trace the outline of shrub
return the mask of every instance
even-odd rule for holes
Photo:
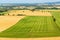
[[[17,16],[25,16],[25,14],[17,14]]]

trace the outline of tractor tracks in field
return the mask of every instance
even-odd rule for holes
[[[57,27],[60,32],[60,27],[58,26],[56,22],[54,22],[56,26],[56,29]]]
[[[53,23],[55,28],[59,30],[60,32],[60,27],[58,26],[56,22],[56,19],[53,15],[52,19],[53,17],[53,22],[55,23]]]

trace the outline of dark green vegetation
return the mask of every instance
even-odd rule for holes
[[[0,16],[4,16],[7,12],[9,10],[4,7],[0,7]]]
[[[10,28],[0,33],[0,37],[5,37],[18,38],[28,38],[41,37],[46,37],[59,36],[60,34],[60,29],[59,28],[53,20],[54,19],[50,16],[46,17],[48,16],[28,16],[26,17],[18,22],[18,23],[14,25]]]
[[[6,12],[0,12],[0,16],[3,16],[8,13]]]

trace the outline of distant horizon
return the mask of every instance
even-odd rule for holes
[[[28,4],[37,4],[37,3],[28,3]],[[52,2],[44,2],[44,3],[52,3]],[[0,3],[0,4],[4,4],[4,3]],[[5,3],[5,4],[9,4],[9,3]],[[23,4],[26,4],[26,3],[23,3]],[[58,3],[59,1],[57,1]],[[15,3],[18,4],[18,3]],[[11,3],[12,4],[12,3]],[[20,4],[20,3],[19,3]],[[21,3],[22,4],[22,3]]]
[[[0,3],[41,3],[52,2],[59,2],[60,0],[0,0]]]

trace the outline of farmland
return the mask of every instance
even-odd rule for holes
[[[59,27],[60,29],[60,12],[57,12],[55,11],[50,13],[55,17],[56,21],[56,23]]]
[[[7,14],[4,15],[8,15],[9,14],[11,16],[14,14],[16,16],[19,14],[27,16],[51,16],[50,12],[48,12],[45,10],[38,10],[34,11],[28,10],[11,10],[7,11]]]
[[[5,30],[9,28],[13,25],[14,25],[20,20],[25,17],[23,16],[19,16],[21,17],[15,16],[0,16],[0,32]]]
[[[45,3],[43,4],[37,3],[39,4],[27,4],[29,3],[25,4],[26,3],[22,4],[16,3],[11,4],[13,3],[9,4],[10,3],[7,4],[3,3],[5,4],[1,4],[0,7],[0,40],[60,40],[60,6],[58,5],[54,5],[56,4],[50,5],[52,4],[46,5]]]
[[[9,10],[9,11],[5,12],[3,14],[5,13],[5,15],[4,16],[0,16],[0,37],[7,37],[7,38],[40,38],[40,37],[55,37],[55,36],[60,36],[60,19],[59,18],[60,18],[60,13],[59,10],[55,10],[55,11],[54,10],[35,10],[33,13],[31,10]],[[24,14],[24,16],[21,16],[21,14]],[[18,14],[20,14],[20,16],[17,16]],[[54,17],[56,21],[54,21]],[[15,15],[13,16],[13,14]],[[6,20],[8,20],[6,21]],[[9,15],[8,15],[9,14]],[[2,18],[2,19],[1,18]],[[23,18],[23,19],[22,19]],[[17,19],[18,19],[18,20]],[[17,21],[16,21],[17,20]],[[1,27],[2,26],[2,27]]]
[[[28,16],[26,17],[18,22],[18,23],[14,25],[8,29],[0,33],[0,37],[6,37],[19,38],[28,38],[41,37],[46,37],[55,36],[59,36],[60,35],[60,31],[56,24],[54,22],[52,17],[50,16]]]

